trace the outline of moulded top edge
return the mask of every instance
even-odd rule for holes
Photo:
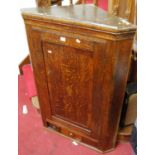
[[[40,20],[55,21],[66,23],[74,25],[77,25],[94,28],[94,29],[105,30],[111,32],[119,32],[130,31],[134,31],[136,30],[136,26],[130,23],[124,19],[107,13],[107,12],[93,5],[87,4],[79,4],[81,5],[61,6],[54,6],[46,8],[29,8],[23,9],[21,10],[22,14],[22,15],[26,15]]]

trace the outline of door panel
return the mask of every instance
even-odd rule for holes
[[[70,122],[82,127],[88,128],[89,129],[91,125],[92,113],[92,103],[93,71],[93,52],[85,50],[78,49],[66,46],[53,44],[44,42],[43,44],[43,48],[46,66],[46,71],[47,75],[50,98],[51,112],[53,116]]]

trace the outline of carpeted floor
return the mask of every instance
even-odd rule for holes
[[[30,102],[27,91],[26,90],[25,82],[23,76],[19,76],[18,78],[19,84],[19,100],[18,98],[19,104],[19,131],[18,129],[19,135],[19,146],[18,144],[19,150],[19,155],[100,155],[102,154],[80,144],[77,146],[73,145],[71,140],[55,133],[55,132],[50,131],[43,127],[40,114],[35,109]],[[114,151],[104,154],[105,155],[132,155],[134,154],[131,146],[129,143],[122,143],[124,144],[119,144]],[[27,105],[28,109],[28,113],[26,114],[22,114],[22,109],[23,105]]]

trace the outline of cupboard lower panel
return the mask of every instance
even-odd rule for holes
[[[49,127],[50,127],[57,132],[62,134],[66,136],[74,139],[80,142],[85,143],[94,147],[98,147],[99,140],[98,142],[98,140],[91,137],[89,132],[87,131],[84,132],[86,133],[82,132],[85,130],[83,129],[80,130],[79,128],[75,129],[70,127],[72,126],[63,125],[65,124],[54,121],[50,119],[46,119],[48,126]]]

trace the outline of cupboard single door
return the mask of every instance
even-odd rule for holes
[[[45,42],[43,45],[44,56],[47,76],[48,85],[50,98],[50,104],[51,112],[52,116],[59,118],[72,123],[83,128],[90,129],[91,124],[92,112],[92,106],[93,72],[93,52],[85,50],[78,49],[67,46],[54,44]]]

